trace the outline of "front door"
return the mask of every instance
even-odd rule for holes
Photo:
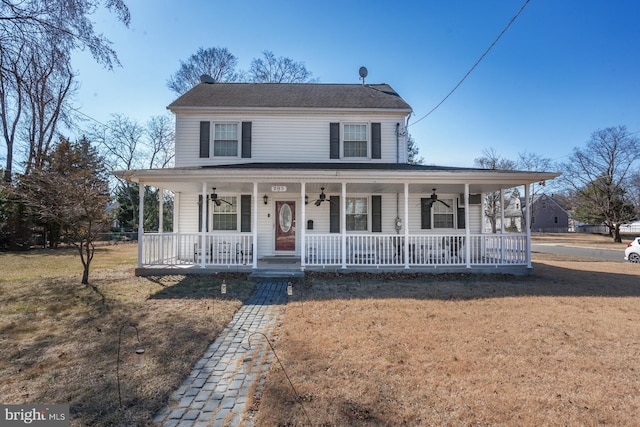
[[[276,201],[276,216],[275,251],[295,251],[295,201]]]

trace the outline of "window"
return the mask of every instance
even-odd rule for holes
[[[454,228],[454,208],[453,208],[455,201],[454,199],[438,199],[445,203],[436,202],[432,204],[433,224],[433,228]]]
[[[237,197],[234,196],[230,197],[218,196],[222,201],[219,207],[213,202],[213,230],[229,230],[233,231],[237,230],[237,211],[238,213]]]
[[[238,157],[238,123],[216,123],[214,127],[214,156],[225,156]]]
[[[367,197],[348,197],[346,200],[346,227],[347,231],[368,231],[368,201]]]
[[[363,124],[345,124],[343,128],[344,136],[343,141],[344,157],[355,157],[366,158],[367,156],[368,145],[367,130],[367,125]]]

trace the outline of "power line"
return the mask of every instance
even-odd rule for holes
[[[427,113],[419,119],[408,126],[414,125],[426,118],[442,105],[461,85],[471,73],[479,64],[494,46],[511,25],[517,18],[528,4],[530,0],[526,0],[522,6],[496,38],[469,70],[450,92],[434,107]]]

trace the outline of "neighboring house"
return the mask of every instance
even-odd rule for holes
[[[545,194],[538,194],[533,196],[531,212],[531,232],[553,232],[560,233],[570,231],[570,213],[564,209],[558,201],[554,198]],[[526,204],[526,198],[517,196],[505,200],[504,219],[504,230],[512,232],[521,232],[524,228],[525,221],[524,214],[524,207]],[[500,230],[501,218],[498,218],[497,223]]]
[[[570,224],[570,215],[553,196],[549,196],[545,194],[535,195],[532,204],[531,232],[569,232]]]
[[[175,193],[173,232],[144,232],[140,229],[138,275],[153,267],[196,268],[248,270],[263,268],[270,259],[286,259],[291,268],[350,271],[363,269],[417,271],[478,270],[504,268],[525,272],[531,267],[529,234],[482,234],[482,193],[524,185],[557,177],[557,173],[506,171],[407,164],[407,125],[412,109],[389,85],[309,84],[201,83],[167,107],[176,115],[175,164],[173,168],[114,172],[119,176],[140,183],[140,215],[143,215],[143,188],[148,185]],[[428,149],[424,157],[429,161]]]

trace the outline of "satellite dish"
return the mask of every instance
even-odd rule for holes
[[[359,70],[360,79],[362,80],[362,84],[364,85],[365,81],[366,76],[367,78],[368,72],[368,71],[366,67],[362,66]]]
[[[201,83],[214,84],[215,82],[215,81],[210,75],[204,74],[200,76],[200,81]]]

